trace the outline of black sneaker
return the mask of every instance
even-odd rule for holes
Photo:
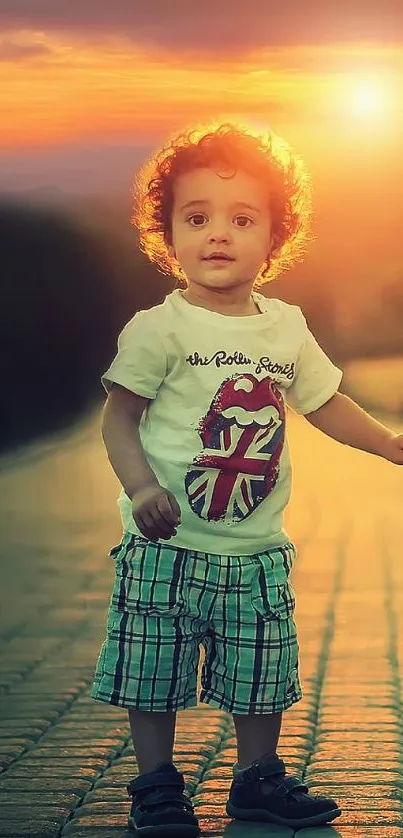
[[[132,802],[130,813],[128,817],[128,827],[135,831],[135,835],[144,838],[191,838],[195,838],[200,835],[200,829],[190,800],[184,791],[185,785],[183,776],[172,763],[160,763],[153,772],[140,775],[129,783],[127,790]]]
[[[230,789],[229,798],[226,805],[226,812],[230,817],[242,820],[261,821],[297,827],[324,825],[340,816],[342,812],[336,801],[331,798],[309,794],[309,788],[294,777],[287,774],[284,762],[277,755],[269,760],[254,763],[247,770],[234,772],[235,776]],[[273,789],[266,794],[262,789],[262,781],[267,779],[272,783]]]

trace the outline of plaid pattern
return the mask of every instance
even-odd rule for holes
[[[269,551],[248,556],[225,556],[177,548],[163,543],[153,543],[131,533],[125,533],[121,544],[109,552],[115,563],[115,580],[109,608],[106,639],[102,646],[95,673],[91,697],[114,705],[151,711],[174,711],[197,705],[199,644],[204,647],[205,657],[202,669],[199,700],[232,713],[271,713],[283,711],[302,698],[299,676],[298,643],[294,619],[295,593],[289,580],[296,549],[291,543]]]

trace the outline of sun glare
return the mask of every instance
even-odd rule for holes
[[[358,117],[381,117],[387,108],[388,102],[388,93],[385,87],[378,80],[368,79],[359,79],[352,82],[349,86],[349,96],[351,103],[353,113]]]

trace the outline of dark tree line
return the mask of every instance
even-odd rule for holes
[[[87,225],[71,212],[3,200],[0,204],[0,254],[1,276],[0,339],[2,402],[0,414],[0,451],[66,427],[104,398],[99,379],[115,352],[117,335],[123,324],[136,310],[162,300],[168,280],[142,266],[142,283],[136,281],[139,257],[134,246],[130,253],[128,244],[121,248],[113,233],[102,237],[94,226]]]

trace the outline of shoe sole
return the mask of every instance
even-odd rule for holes
[[[178,838],[198,838],[201,834],[200,826],[188,824],[166,824],[146,826],[140,828],[136,827],[134,820],[129,817],[128,820],[128,825],[129,829],[134,830],[134,834],[140,838]]]
[[[321,825],[333,820],[342,814],[342,810],[339,808],[334,809],[327,812],[300,819],[284,818],[276,814],[267,812],[267,810],[252,809],[248,810],[236,808],[229,801],[226,805],[226,811],[229,816],[241,820],[249,820],[270,822],[294,827],[317,825]]]

